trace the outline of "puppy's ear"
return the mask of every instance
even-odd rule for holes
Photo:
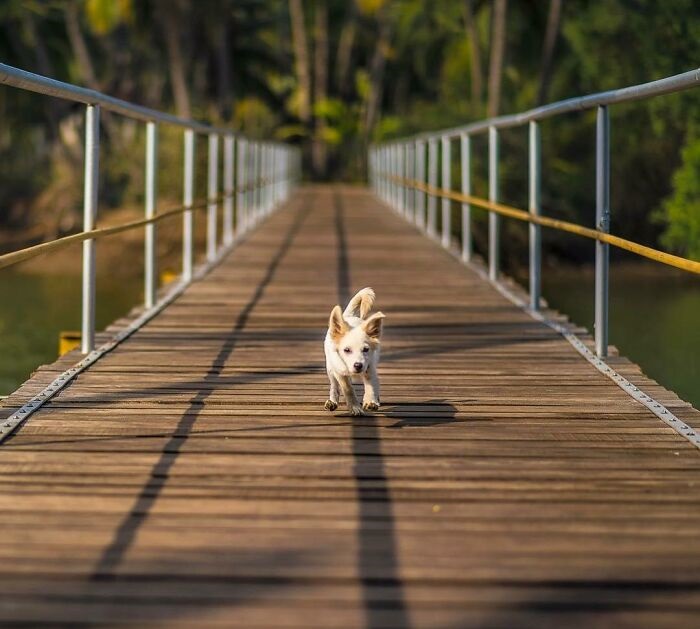
[[[365,321],[362,323],[362,327],[366,334],[373,340],[378,341],[382,330],[382,321],[386,316],[381,312],[377,312],[371,316]]]
[[[349,329],[349,328],[342,315],[342,311],[340,306],[336,305],[331,312],[329,322],[329,329],[332,340],[337,343]]]

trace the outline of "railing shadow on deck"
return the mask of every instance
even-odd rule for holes
[[[124,519],[115,534],[113,541],[105,550],[93,571],[93,579],[99,579],[113,574],[120,564],[167,482],[169,471],[173,466],[186,440],[182,438],[173,436],[166,444],[159,459],[152,469],[149,480],[130,511]],[[310,209],[300,207],[284,239],[249,301],[240,313],[230,333],[212,364],[209,374],[204,379],[202,384],[209,384],[218,380],[226,362],[236,348],[238,338],[237,333],[244,328],[253,310],[259,302],[307,215]],[[201,389],[190,403],[189,411],[184,413],[175,431],[178,435],[189,434],[204,406],[204,402],[214,389]]]
[[[353,422],[352,436],[353,468],[352,472],[357,490],[358,512],[358,549],[357,568],[362,588],[367,629],[379,629],[383,622],[382,608],[377,608],[372,597],[372,588],[376,585],[392,585],[395,589],[395,597],[391,607],[396,616],[397,625],[409,629],[411,625],[406,604],[403,582],[399,573],[397,545],[392,500],[383,459],[380,436],[376,417],[370,416],[363,432],[359,432],[357,423]],[[337,286],[339,304],[346,304],[351,297],[350,267],[341,195],[336,192],[333,196],[334,219],[337,244]],[[378,576],[374,565],[375,553],[372,540],[381,537],[380,545],[384,550],[382,575]],[[370,491],[365,482],[368,478],[374,481],[374,486]],[[383,521],[384,527],[373,526],[377,519]]]

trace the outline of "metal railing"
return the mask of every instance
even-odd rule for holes
[[[368,160],[370,184],[380,197],[432,237],[437,238],[437,199],[442,198],[441,244],[447,248],[451,246],[451,201],[461,202],[461,257],[466,264],[472,259],[471,207],[478,207],[488,211],[488,276],[491,281],[498,281],[500,266],[499,217],[505,216],[529,223],[529,305],[534,312],[540,308],[541,286],[541,226],[552,228],[595,240],[595,321],[594,326],[596,353],[600,357],[606,357],[608,349],[609,245],[615,246],[680,269],[700,274],[700,263],[648,247],[610,234],[610,105],[638,100],[700,86],[700,68],[689,72],[644,84],[556,102],[518,114],[497,117],[467,125],[409,137],[371,147]],[[597,109],[596,130],[596,210],[595,229],[541,215],[541,142],[539,121],[560,114],[593,108]],[[529,207],[527,211],[499,203],[499,130],[528,124]],[[471,139],[479,133],[488,133],[488,200],[472,195],[471,172]],[[460,167],[461,191],[451,190],[451,145],[457,138],[460,142]],[[441,181],[438,185],[438,162],[442,162]]]
[[[301,165],[299,150],[281,143],[252,140],[231,131],[133,104],[104,94],[31,73],[0,63],[0,84],[85,104],[85,137],[83,231],[78,233],[0,256],[0,269],[5,267],[79,242],[83,243],[81,350],[86,354],[94,350],[95,342],[95,244],[97,239],[139,227],[145,227],[144,286],[144,305],[147,310],[155,307],[158,287],[156,250],[157,240],[156,223],[172,216],[183,215],[181,283],[188,284],[193,280],[195,256],[194,211],[206,211],[206,259],[211,262],[288,197],[299,178]],[[100,151],[100,110],[104,110],[146,123],[145,172],[145,219],[116,226],[96,229]],[[159,124],[173,125],[183,129],[183,205],[159,213],[157,207],[158,136]],[[197,134],[208,137],[207,199],[195,200],[195,151]],[[220,161],[218,155],[223,140],[223,187],[219,182]],[[219,208],[222,208],[223,235],[218,235]]]

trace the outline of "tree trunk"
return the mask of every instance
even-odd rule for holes
[[[97,91],[101,91],[101,85],[97,78],[92,61],[80,24],[80,2],[72,0],[65,5],[64,16],[69,42],[78,67],[81,79],[88,87]],[[115,119],[111,116],[109,111],[103,111],[100,117],[101,123],[107,136],[115,141],[118,137],[116,130]]]
[[[292,33],[292,40],[294,52],[296,73],[299,86],[299,116],[302,122],[308,126],[311,120],[311,81],[308,46],[303,5],[301,0],[289,0],[289,4]]]
[[[385,66],[390,44],[391,34],[391,22],[384,7],[378,15],[379,25],[379,34],[371,62],[370,71],[370,90],[368,98],[365,121],[365,139],[368,140],[371,136],[375,125],[379,117],[383,93],[383,82]]]
[[[233,98],[233,91],[231,81],[231,64],[230,59],[231,55],[230,36],[231,31],[229,21],[227,17],[223,14],[219,34],[217,49],[218,85],[219,109],[222,120],[226,121],[230,120],[232,114]]]
[[[544,104],[547,98],[551,77],[555,46],[559,30],[562,4],[562,0],[550,0],[545,39],[543,46],[539,85],[537,100],[537,105]]]
[[[479,38],[475,20],[473,0],[465,0],[464,8],[465,10],[465,26],[470,45],[471,81],[471,91],[473,108],[475,113],[480,111],[482,106],[483,82],[483,76]]]
[[[487,115],[491,117],[498,115],[500,109],[504,54],[505,50],[505,30],[507,7],[507,0],[494,0],[492,12],[491,47],[489,77],[489,87]]]
[[[317,0],[315,11],[315,20],[314,37],[315,41],[314,56],[314,103],[318,104],[326,100],[327,96],[328,68],[328,14],[326,0]],[[312,150],[312,159],[315,176],[322,179],[325,177],[327,168],[327,145],[323,136],[326,126],[324,117],[315,115],[315,135]]]
[[[348,94],[348,77],[351,65],[352,55],[357,29],[357,8],[355,0],[349,0],[346,20],[342,28],[339,40],[336,58],[336,87],[339,93],[344,94]]]
[[[69,42],[80,72],[81,78],[88,87],[100,91],[100,85],[97,79],[89,52],[81,29],[79,15],[79,5],[77,1],[73,0],[66,3],[64,15]]]
[[[48,77],[54,77],[53,67],[43,39],[38,31],[33,11],[25,11],[22,15],[22,20],[27,41],[30,47],[34,51],[36,66],[39,73]],[[64,146],[60,141],[59,124],[62,117],[67,110],[66,102],[60,99],[43,99],[43,104],[49,124],[51,141],[58,144],[64,150]],[[66,149],[65,154],[70,157],[70,152]]]
[[[158,12],[161,17],[168,59],[170,81],[177,114],[181,117],[191,118],[191,110],[190,97],[187,85],[185,66],[181,50],[180,31],[181,23],[179,9],[173,2],[159,2]]]

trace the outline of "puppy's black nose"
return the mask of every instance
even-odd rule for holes
[[[354,363],[353,367],[354,367],[355,372],[359,373],[360,372],[362,371],[363,367],[363,363],[361,363],[357,362],[359,363]]]

